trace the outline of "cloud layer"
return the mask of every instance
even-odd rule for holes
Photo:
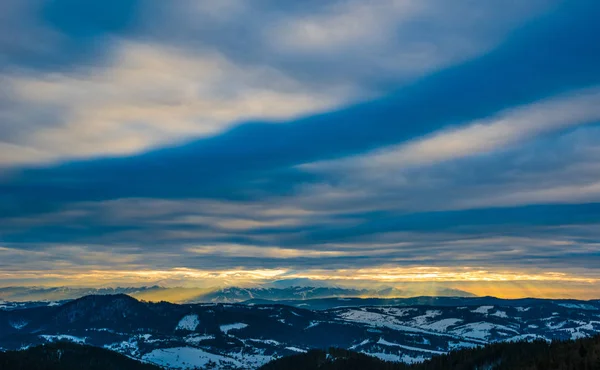
[[[432,269],[434,281],[547,281],[585,285],[592,292],[600,278],[600,145],[600,48],[594,36],[600,32],[593,9],[600,10],[594,1],[458,2],[451,7],[441,1],[311,2],[301,7],[262,0],[250,8],[247,2],[232,0],[218,3],[185,1],[166,8],[162,2],[110,1],[83,7],[77,1],[8,1],[1,4],[0,12],[20,21],[1,22],[0,39],[0,202],[0,284],[13,284],[44,275],[52,285],[91,270],[113,273],[114,281],[136,281],[135,271],[145,271],[141,281],[185,281],[185,270],[197,278],[221,280],[308,277],[346,281],[348,276],[391,283],[413,279],[415,269]]]

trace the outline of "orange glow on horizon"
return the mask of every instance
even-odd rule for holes
[[[131,286],[154,285],[203,289],[220,286],[250,286],[276,280],[301,278],[322,281],[327,281],[340,286],[394,286],[400,288],[410,286],[406,293],[413,295],[435,295],[437,287],[460,289],[481,296],[489,295],[504,298],[536,297],[545,298],[578,298],[585,299],[600,298],[600,277],[580,275],[558,272],[496,271],[479,268],[462,268],[458,270],[446,267],[422,267],[388,267],[352,269],[292,271],[287,269],[264,269],[202,270],[186,268],[177,268],[161,270],[144,269],[130,270],[46,271],[0,271],[0,285],[7,286],[6,281],[13,282],[8,285],[77,286],[95,287],[100,286]],[[180,296],[187,296],[191,292],[185,291],[173,293],[160,299],[178,301]]]

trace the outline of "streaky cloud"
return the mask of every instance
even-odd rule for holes
[[[559,93],[600,83],[600,47],[593,36],[600,26],[595,21],[589,7],[598,7],[592,2],[585,2],[588,8],[581,3],[565,3],[562,9],[551,13],[516,32],[501,46],[482,57],[431,75],[385,98],[338,111],[305,118],[281,125],[258,123],[242,124],[225,133],[180,147],[162,149],[131,157],[80,161],[47,168],[29,169],[16,173],[10,182],[2,184],[2,191],[18,202],[40,186],[44,187],[45,197],[55,202],[110,199],[128,197],[254,197],[264,193],[260,191],[261,178],[273,171],[294,177],[310,179],[288,166],[351,154],[407,140],[450,125],[485,117],[507,107],[530,102]],[[267,191],[282,192],[290,184],[273,184],[266,180]],[[41,207],[48,202],[38,198]],[[65,184],[81,191],[66,189]],[[255,183],[259,189],[250,190]]]

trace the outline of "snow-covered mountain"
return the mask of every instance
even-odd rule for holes
[[[149,303],[136,300],[126,295],[87,296],[58,306],[44,306],[0,311],[0,348],[16,349],[58,340],[67,340],[107,348],[149,362],[173,368],[189,368],[213,365],[221,369],[253,369],[275,358],[314,348],[338,347],[351,349],[389,360],[413,362],[457,348],[470,347],[492,342],[528,339],[563,339],[584,337],[600,332],[600,301],[507,300],[476,298],[441,299],[439,305],[412,305],[349,307],[314,310],[275,304],[264,305],[224,304],[195,304]],[[452,299],[457,305],[448,305]]]
[[[387,298],[394,297],[406,297],[416,295],[414,289],[400,289],[391,287],[379,289],[362,289],[328,286],[323,283],[312,285],[310,279],[288,279],[265,284],[257,287],[189,288],[166,287],[156,286],[116,288],[82,288],[60,287],[14,287],[0,288],[0,300],[13,302],[52,301],[61,301],[80,298],[87,295],[127,294],[136,298],[146,300],[166,299],[180,303],[209,303],[213,302],[234,303],[255,299],[274,301],[283,300],[300,300],[326,298],[369,297]],[[469,297],[475,295],[461,290],[441,287],[435,290],[434,295],[439,296]]]
[[[375,291],[343,288],[329,287],[294,286],[285,288],[247,288],[231,287],[219,289],[192,300],[196,302],[235,303],[243,302],[249,300],[258,299],[274,301],[283,300],[300,300],[337,297],[354,297],[371,294],[378,294]]]
[[[359,289],[328,286],[306,286],[270,287],[265,287],[246,288],[234,287],[230,287],[218,289],[187,300],[186,303],[200,303],[204,302],[223,303],[237,303],[254,300],[281,301],[292,301],[316,299],[337,298],[364,297],[384,298],[410,296],[410,293],[396,288],[374,289]],[[437,296],[473,297],[473,294],[456,289],[442,288],[437,291]]]

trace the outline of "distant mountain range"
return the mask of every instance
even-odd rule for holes
[[[285,301],[292,301],[330,298],[371,297],[375,298],[398,297],[403,297],[407,293],[394,288],[388,288],[379,290],[367,289],[357,289],[333,287],[324,287],[295,286],[286,288],[242,288],[234,287],[221,289],[208,293],[189,302],[207,302],[236,303],[254,300]],[[470,293],[454,289],[441,289],[438,293],[439,296],[473,297],[474,295]]]
[[[285,300],[302,300],[324,298],[364,297],[379,298],[407,297],[416,295],[414,290],[404,290],[395,288],[371,289],[359,289],[330,286],[319,286],[301,285],[285,286],[291,283],[303,284],[309,281],[295,280],[291,281],[280,281],[253,288],[231,287],[206,289],[196,288],[171,288],[155,286],[132,288],[80,288],[58,287],[47,288],[43,287],[16,287],[0,288],[0,302],[0,308],[16,302],[47,301],[62,301],[76,299],[88,295],[127,294],[139,299],[151,301],[167,300],[176,303],[236,303],[254,299],[274,301]],[[446,288],[437,288],[434,295],[441,296],[474,297],[471,293],[456,289]]]
[[[157,365],[175,368],[200,368],[213,364],[215,369],[255,369],[274,359],[314,349],[337,347],[370,355],[382,359],[407,363],[418,362],[455,349],[478,347],[489,343],[539,339],[543,340],[584,338],[600,333],[600,301],[552,300],[533,299],[505,300],[487,297],[465,298],[418,298],[394,300],[394,306],[335,307],[315,310],[278,304],[231,304],[227,303],[191,304],[154,303],[139,301],[125,294],[88,296],[60,304],[0,310],[0,348],[7,350],[22,349],[37,345],[65,340],[104,348]],[[321,300],[294,301],[303,304]],[[345,298],[337,298],[338,303],[349,301]]]

